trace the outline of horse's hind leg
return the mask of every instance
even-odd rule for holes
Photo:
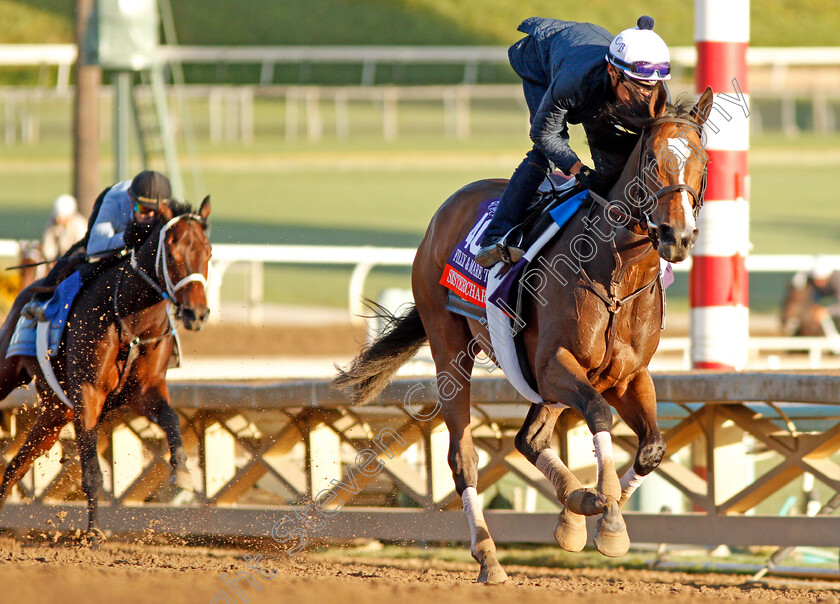
[[[51,449],[57,440],[62,427],[71,420],[71,410],[53,396],[48,396],[42,401],[39,414],[24,443],[4,470],[2,484],[0,484],[0,506],[1,508],[12,488],[28,470],[34,460]]]
[[[665,453],[665,443],[656,421],[656,398],[653,382],[648,372],[644,371],[636,375],[621,396],[613,390],[608,391],[603,394],[615,408],[620,416],[638,437],[638,447],[634,463],[620,479],[622,492],[619,504],[623,505],[644,480],[660,463]]]
[[[518,451],[542,472],[555,488],[558,499],[565,507],[559,515],[554,535],[557,542],[563,549],[573,552],[582,551],[587,539],[585,519],[582,515],[575,513],[565,505],[567,498],[575,491],[581,488],[581,484],[550,446],[554,427],[562,409],[539,404],[532,404],[525,420],[515,439],[515,444]]]
[[[478,498],[478,456],[473,442],[470,425],[470,382],[465,376],[470,375],[474,361],[468,352],[471,336],[465,322],[445,312],[444,317],[437,317],[433,323],[424,321],[424,325],[434,325],[433,329],[427,329],[432,352],[437,371],[438,397],[442,405],[443,417],[450,436],[448,459],[457,491],[462,500],[462,505],[469,523],[472,556],[481,566],[477,582],[495,584],[507,581],[507,576],[497,559],[496,548],[488,529]]]

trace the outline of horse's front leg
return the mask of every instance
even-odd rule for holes
[[[612,412],[609,403],[590,383],[584,370],[569,351],[561,348],[546,366],[540,385],[540,391],[546,399],[567,404],[582,414],[592,434],[598,474],[595,494],[588,490],[576,490],[567,497],[566,505],[573,513],[588,515],[603,514],[597,526],[594,542],[597,549],[606,556],[615,557],[625,554],[629,548],[629,539],[619,506],[621,488],[615,466],[611,436]]]
[[[647,370],[644,370],[635,375],[624,390],[611,389],[603,394],[617,410],[619,415],[638,437],[638,447],[634,463],[620,479],[622,492],[619,504],[623,505],[644,480],[660,463],[666,451],[665,442],[658,427],[656,419],[656,396],[653,382]]]
[[[135,410],[160,426],[166,434],[170,455],[171,472],[170,483],[179,488],[188,491],[194,491],[194,484],[190,473],[187,467],[187,455],[182,443],[180,428],[180,418],[170,405],[168,391],[165,381],[157,386],[148,389],[143,393],[137,393],[134,406]]]
[[[558,408],[539,404],[532,404],[520,431],[516,434],[515,444],[518,451],[530,462],[542,472],[554,487],[559,501],[565,507],[559,515],[554,535],[558,544],[567,551],[576,552],[582,550],[587,540],[586,526],[583,515],[575,513],[565,504],[570,495],[581,488],[581,484],[550,446],[555,424],[562,410]]]

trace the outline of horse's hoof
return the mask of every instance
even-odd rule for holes
[[[103,531],[98,528],[94,528],[86,531],[81,535],[80,543],[81,547],[93,550],[99,550],[103,542],[107,540],[107,538]]]
[[[598,521],[594,541],[595,547],[600,553],[608,557],[618,557],[626,554],[630,546],[630,541],[626,526],[616,501],[608,502],[607,508],[603,515]]]
[[[194,491],[194,485],[192,477],[188,470],[181,468],[176,468],[171,477],[171,483],[181,489],[192,492]]]
[[[476,581],[478,583],[489,585],[497,585],[506,583],[508,580],[508,576],[497,560],[493,559],[493,564],[482,564],[480,573]]]
[[[573,491],[566,499],[564,508],[575,514],[586,516],[592,516],[600,514],[604,511],[604,507],[599,500],[596,492],[591,489],[580,489]]]
[[[574,513],[567,508],[565,508],[558,516],[557,524],[555,528],[554,535],[556,541],[560,547],[566,551],[573,552],[579,552],[585,547],[587,540],[587,535],[586,524],[583,516]]]

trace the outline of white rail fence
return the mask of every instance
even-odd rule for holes
[[[507,48],[499,46],[165,46],[160,47],[160,58],[161,63],[214,64],[260,64],[260,84],[271,84],[275,65],[279,63],[305,64],[326,63],[363,65],[361,82],[364,86],[374,84],[376,64],[464,64],[464,83],[475,83],[478,79],[478,64],[508,64]],[[750,47],[747,52],[747,65],[752,68],[771,68],[775,83],[783,83],[789,68],[804,67],[840,67],[840,47]],[[72,44],[0,44],[0,66],[58,66],[57,86],[59,90],[68,89],[70,70],[77,57],[77,47]],[[671,47],[672,64],[677,68],[693,67],[696,63],[696,50],[693,46]]]
[[[305,138],[313,142],[331,135],[342,141],[358,133],[358,121],[366,130],[370,127],[356,109],[362,105],[373,105],[378,109],[383,140],[396,140],[399,135],[399,108],[414,103],[439,103],[443,113],[443,130],[446,137],[464,139],[471,137],[473,116],[482,106],[501,101],[513,111],[518,107],[526,115],[520,86],[503,84],[458,85],[397,86],[207,85],[189,85],[178,89],[178,96],[193,102],[191,109],[198,118],[206,117],[209,132],[205,135],[214,143],[236,140],[248,145],[260,136],[260,130],[254,126],[256,104],[272,104],[282,117],[280,121],[286,140]],[[792,86],[753,90],[750,97],[751,127],[753,133],[777,129],[789,136],[794,136],[803,129],[824,133],[834,133],[840,120],[840,66],[837,85],[830,89],[813,90]],[[37,143],[42,137],[42,129],[52,128],[52,138],[66,136],[70,121],[56,121],[56,116],[68,115],[73,91],[31,87],[0,88],[0,127],[5,145]],[[103,140],[110,139],[113,89],[105,87],[100,91],[103,98],[100,135]],[[692,84],[676,82],[670,86],[674,97],[693,94]],[[180,128],[180,116],[173,112],[174,128]],[[140,94],[151,95],[144,86],[139,86]]]
[[[363,323],[359,317],[365,310],[361,300],[367,278],[374,267],[411,267],[416,249],[363,246],[327,246],[240,244],[213,244],[212,275],[208,288],[208,302],[212,308],[219,308],[221,303],[221,288],[226,272],[236,264],[246,269],[246,300],[249,321],[258,322],[264,300],[264,265],[299,265],[344,266],[351,269],[347,292],[350,322]],[[752,353],[803,352],[808,354],[807,367],[821,367],[824,354],[832,352],[832,346],[826,337],[753,337],[750,341],[750,349]],[[754,255],[746,258],[746,267],[749,273],[780,273],[810,271],[815,265],[816,256],[800,254],[796,255]],[[682,368],[690,367],[689,359],[690,343],[688,338],[663,338],[659,348],[659,352],[682,353]],[[20,242],[13,240],[0,240],[0,260],[10,265],[19,260]],[[820,256],[840,271],[840,255]],[[691,258],[672,267],[681,273],[691,270]],[[218,320],[219,313],[213,313],[214,318]]]

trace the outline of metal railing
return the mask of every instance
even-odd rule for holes
[[[448,435],[435,408],[436,386],[429,377],[396,381],[371,404],[356,408],[324,380],[265,384],[169,384],[173,406],[181,417],[189,468],[197,488],[191,503],[175,503],[163,497],[169,483],[163,431],[127,410],[110,417],[101,428],[105,504],[99,508],[103,528],[118,532],[143,531],[153,523],[155,530],[177,533],[270,537],[277,522],[299,525],[301,505],[313,513],[312,500],[342,503],[342,510],[326,516],[308,515],[310,539],[365,537],[379,539],[469,541],[467,529],[447,463]],[[789,545],[836,546],[838,517],[778,516],[766,500],[804,473],[810,473],[832,493],[840,489],[840,467],[830,458],[840,447],[840,377],[832,375],[697,372],[653,375],[659,401],[659,419],[668,452],[656,475],[676,489],[696,511],[661,515],[658,508],[625,514],[633,542],[747,545]],[[491,531],[498,542],[551,543],[557,511],[554,488],[514,448],[514,438],[529,407],[504,379],[488,378],[472,380],[473,437],[480,455],[479,491],[490,494],[501,477],[511,474],[523,488],[535,490],[547,508],[534,512],[534,497],[522,497],[513,510],[487,512]],[[76,501],[79,476],[71,427],[67,427],[51,452],[37,462],[0,514],[0,527],[44,530],[66,511],[61,531],[81,528],[85,517],[84,505]],[[596,473],[589,435],[573,416],[559,423],[552,444],[585,485],[595,483]],[[15,454],[37,414],[33,392],[19,390],[0,404],[0,412],[11,413],[10,432],[0,431],[0,463]],[[637,446],[635,435],[617,419],[612,431],[620,474],[630,465]],[[755,454],[776,459],[762,475],[744,479],[744,468],[753,467]],[[679,452],[695,451],[690,464]],[[355,464],[365,454],[364,473]]]

